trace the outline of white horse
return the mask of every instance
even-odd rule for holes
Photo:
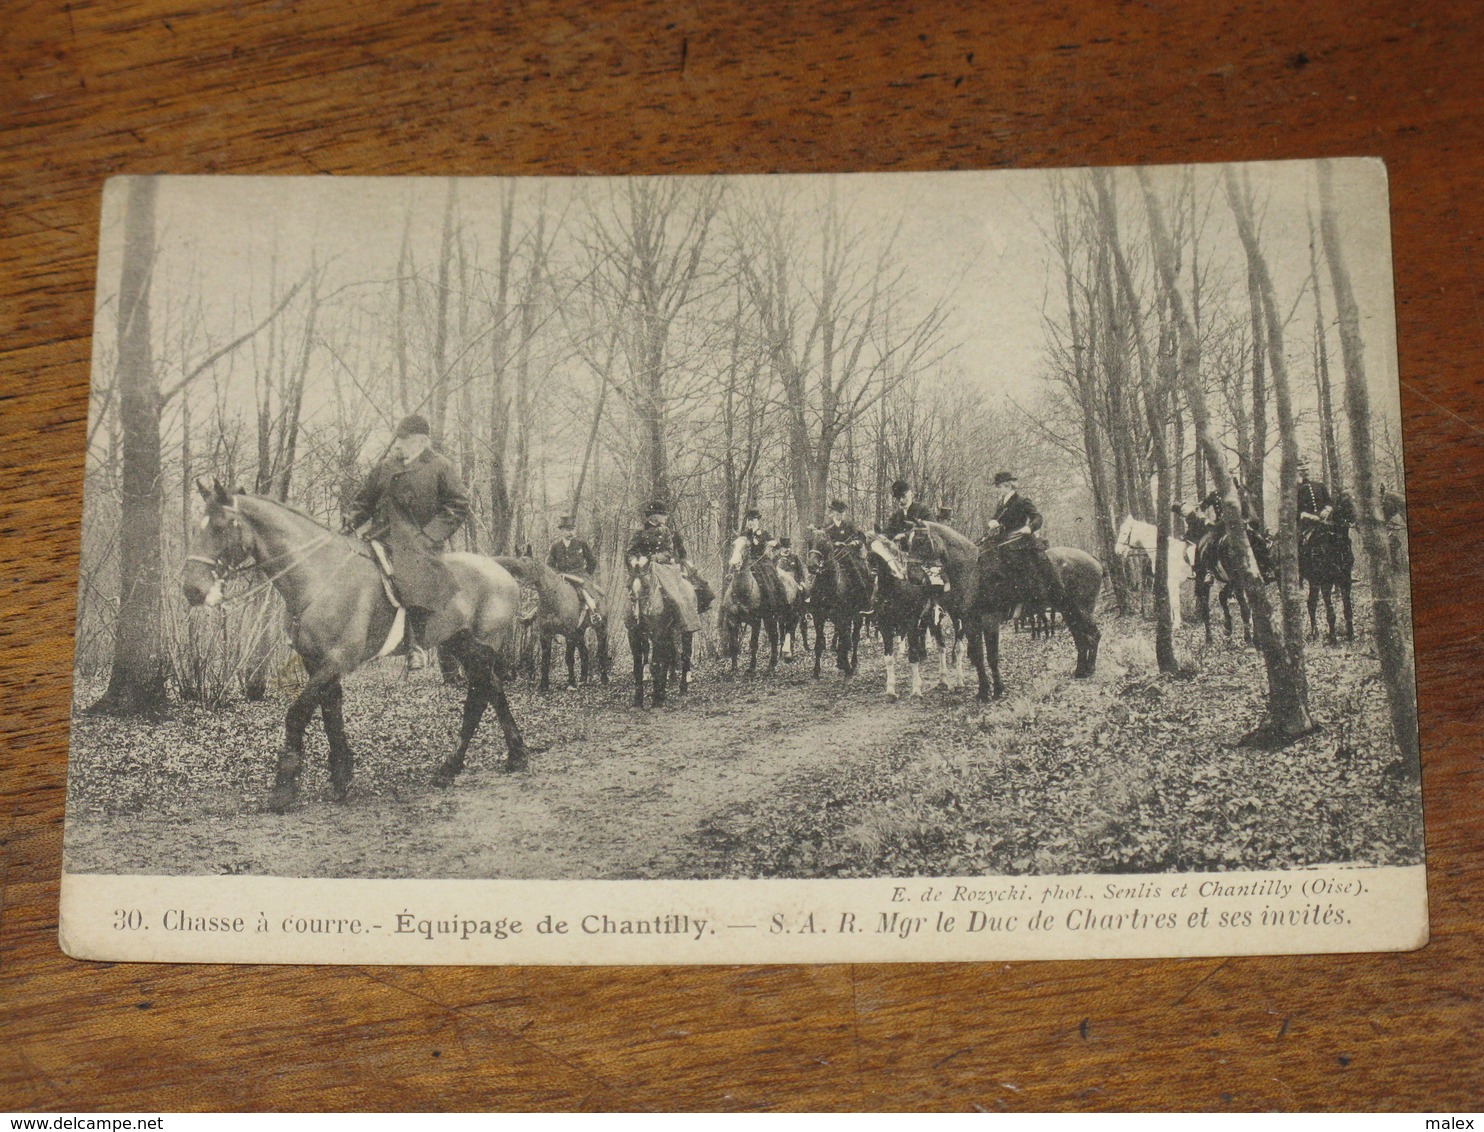
[[[1152,573],[1156,559],[1158,530],[1154,524],[1138,520],[1131,515],[1124,518],[1119,528],[1115,544],[1115,551],[1126,570],[1130,561],[1143,561]],[[1180,588],[1183,581],[1194,578],[1194,547],[1184,540],[1170,536],[1167,554],[1169,599],[1173,627],[1178,629],[1181,625]]]

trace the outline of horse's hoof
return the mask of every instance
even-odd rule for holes
[[[569,683],[565,688],[565,691],[569,693],[576,692],[579,690],[578,685]]]
[[[447,788],[453,785],[458,772],[449,770],[441,767],[432,774],[430,781],[432,785],[441,788]]]
[[[338,782],[332,780],[331,787],[331,791],[332,799],[336,802],[344,802],[348,796],[350,788],[350,781]]]
[[[270,795],[267,804],[269,811],[276,814],[283,814],[292,809],[297,800],[296,791],[276,788]]]
[[[895,692],[887,692],[885,698],[890,702],[897,702],[899,698],[898,694]]]
[[[951,688],[946,680],[940,680],[935,686],[935,691],[947,691]]]
[[[512,752],[507,758],[503,768],[505,773],[516,773],[523,772],[529,769],[529,764],[525,752],[516,753]]]

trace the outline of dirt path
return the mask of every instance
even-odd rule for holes
[[[791,778],[877,758],[909,741],[940,709],[944,694],[963,701],[972,691],[932,692],[936,663],[925,669],[930,689],[925,700],[885,701],[879,659],[874,662],[848,685],[832,676],[815,683],[802,663],[753,680],[726,681],[714,670],[704,672],[691,698],[657,712],[622,707],[619,688],[581,693],[582,733],[534,755],[529,774],[501,774],[498,731],[490,719],[471,757],[471,769],[448,791],[418,784],[392,790],[354,791],[348,802],[337,805],[309,792],[300,810],[280,818],[263,812],[112,815],[76,818],[68,828],[67,851],[70,869],[166,873],[244,873],[295,876],[490,878],[566,878],[685,877],[698,851],[698,831],[712,815],[771,796]]]

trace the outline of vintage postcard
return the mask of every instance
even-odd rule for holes
[[[1346,160],[1135,169],[752,177],[509,179],[130,177],[109,181],[103,202],[82,536],[60,941],[76,958],[172,961],[595,964],[969,960],[1407,950],[1428,940],[1387,177],[1379,161]]]

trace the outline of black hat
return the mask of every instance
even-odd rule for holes
[[[847,504],[837,498],[829,503],[828,509],[834,512],[843,513],[848,510]]]
[[[777,539],[779,548],[786,549],[791,547],[791,541],[789,536],[781,536]]]
[[[398,425],[394,436],[398,439],[419,435],[428,437],[432,431],[426,418],[419,414],[411,414],[403,419]]]
[[[898,499],[903,498],[908,491],[911,490],[910,485],[905,479],[898,479],[892,484],[891,493],[893,497]]]
[[[668,504],[661,500],[654,500],[646,505],[644,512],[646,517],[650,517],[660,514],[669,515],[669,508]]]
[[[574,516],[568,515],[563,515],[558,524],[558,529],[563,530],[575,530],[575,520]]]
[[[1017,483],[1017,478],[1013,473],[1006,471],[1001,471],[995,475],[993,483],[996,487],[1007,483]]]
[[[761,520],[761,514],[759,510],[755,508],[748,508],[744,515],[744,522],[747,521],[756,519]]]

